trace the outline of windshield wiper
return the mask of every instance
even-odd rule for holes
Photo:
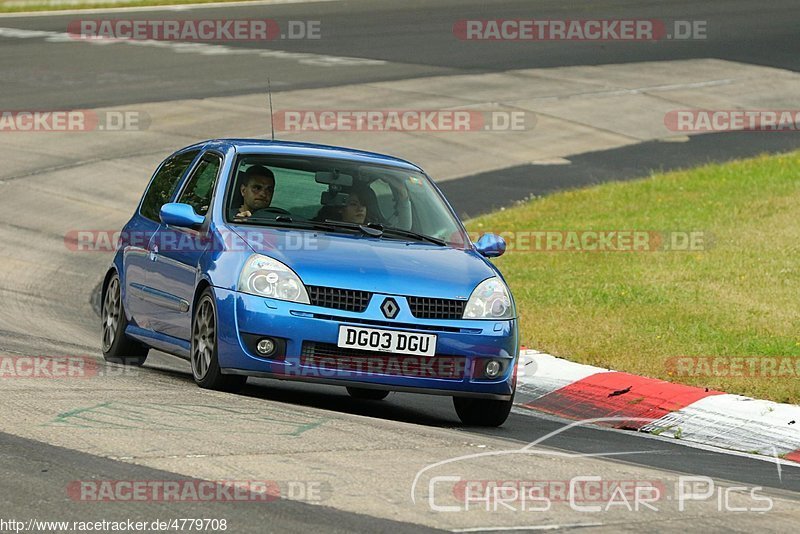
[[[404,229],[393,227],[382,227],[383,233],[387,233],[417,239],[421,241],[426,241],[441,246],[448,246],[446,241],[434,237]]]
[[[335,228],[344,228],[358,230],[364,234],[373,237],[380,237],[383,233],[383,228],[380,224],[372,223],[362,224],[326,219],[324,223],[318,223],[320,224],[329,225]]]
[[[332,231],[341,230],[360,230],[356,227],[333,224],[327,222],[323,222],[306,220],[294,220],[290,215],[279,215],[274,218],[252,217],[238,221],[234,221],[238,224],[247,224],[281,228],[293,228],[312,229]]]
[[[302,220],[295,221],[290,215],[279,215],[274,218],[251,218],[237,222],[241,223],[262,224],[270,226],[292,228],[309,228],[333,231],[344,229],[358,231],[368,236],[378,238],[386,234],[412,238],[416,240],[428,242],[441,246],[447,246],[446,241],[408,230],[392,227],[387,227],[379,223],[372,222],[364,224],[346,222],[327,219],[323,222],[318,221]]]
[[[398,228],[385,226],[379,223],[372,222],[364,224],[342,222],[340,221],[327,220],[324,222],[347,228],[358,228],[367,235],[371,235],[376,237],[380,237],[385,234],[395,235],[412,238],[421,241],[426,241],[441,246],[447,246],[446,242],[440,239],[415,232]]]

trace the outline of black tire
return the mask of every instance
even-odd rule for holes
[[[119,276],[115,273],[109,281],[101,299],[101,347],[104,358],[108,362],[132,366],[140,366],[145,363],[149,350],[147,346],[126,336],[125,331],[128,323],[122,300]]]
[[[458,397],[453,398],[454,407],[459,417],[463,424],[471,426],[476,426],[497,427],[502,425],[507,419],[513,404],[513,397],[507,401]]]
[[[386,398],[390,392],[383,390],[372,389],[353,387],[346,387],[347,391],[350,396],[356,399],[367,400],[382,400]]]
[[[218,357],[217,336],[217,318],[214,295],[210,288],[206,288],[201,295],[193,312],[192,321],[190,359],[193,378],[200,388],[232,392],[239,391],[245,384],[248,377],[239,375],[225,375],[221,373]]]

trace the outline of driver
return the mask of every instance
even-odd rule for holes
[[[235,219],[245,219],[251,216],[255,212],[270,206],[273,196],[275,188],[275,180],[274,175],[271,170],[266,167],[259,165],[254,165],[246,170],[240,187],[240,191],[243,198],[243,202],[236,212]]]

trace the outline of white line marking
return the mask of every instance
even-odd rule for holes
[[[295,61],[301,64],[321,67],[362,66],[374,66],[386,64],[386,61],[361,58],[325,55],[309,53],[288,52],[280,50],[240,48],[229,47],[223,45],[189,42],[181,42],[146,40],[127,40],[79,39],[71,37],[68,33],[37,30],[28,30],[13,28],[0,28],[0,37],[25,39],[36,38],[44,38],[45,42],[60,43],[88,43],[94,45],[125,45],[163,48],[168,49],[176,53],[192,53],[204,55],[247,55]]]
[[[678,84],[671,84],[640,87],[641,88],[588,91],[560,96],[549,96],[537,97],[529,100],[549,101],[547,100],[566,100],[575,98],[621,96],[660,92],[684,89],[691,89],[729,85],[737,80],[728,78],[698,82],[694,82]]]
[[[175,5],[123,7],[63,10],[5,13],[0,14],[0,18],[27,17],[35,17],[59,15],[91,14],[100,13],[155,11],[188,11],[198,9],[229,7],[271,5],[294,4],[324,2],[337,2],[342,0],[255,0],[253,1],[227,2],[218,2],[202,4],[183,4]],[[35,1],[30,2],[6,2],[6,6],[25,5],[42,5]],[[57,3],[51,0],[48,4],[59,5],[67,4],[71,2]],[[114,0],[98,0],[98,2],[105,2]],[[71,3],[84,3],[82,0]]]
[[[507,531],[530,530],[538,531],[545,530],[555,530],[565,528],[596,527],[605,525],[602,523],[574,523],[576,524],[553,525],[539,525],[523,526],[501,527],[476,527],[450,530],[450,532],[458,533],[481,532],[498,532]]]
[[[569,165],[572,163],[569,159],[557,157],[553,158],[534,160],[529,163],[535,165]]]

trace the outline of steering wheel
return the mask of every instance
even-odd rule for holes
[[[276,207],[266,207],[253,212],[252,217],[264,216],[268,213],[285,214],[290,216],[290,212],[284,209]]]

